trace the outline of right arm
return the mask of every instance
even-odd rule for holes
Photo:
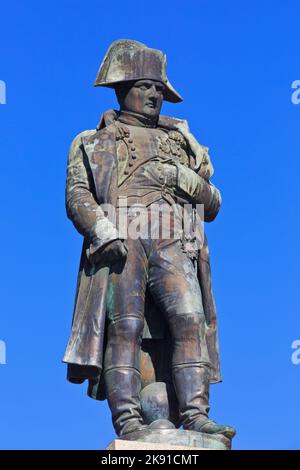
[[[66,195],[66,208],[68,217],[72,221],[78,232],[84,236],[89,242],[89,248],[87,251],[88,258],[92,261],[95,253],[114,240],[119,239],[118,232],[115,226],[105,215],[101,207],[96,200],[93,180],[87,157],[83,148],[82,139],[87,133],[93,131],[87,131],[78,135],[74,140],[71,146],[69,154],[67,170]]]

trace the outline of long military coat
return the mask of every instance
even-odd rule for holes
[[[115,112],[111,110],[103,114],[97,130],[83,132],[74,139],[69,153],[66,188],[66,206],[68,216],[84,238],[78,277],[71,335],[62,361],[68,364],[68,380],[74,383],[82,383],[86,378],[89,382],[88,394],[94,398],[103,399],[105,395],[102,385],[102,377],[101,373],[105,346],[106,298],[106,293],[109,271],[109,266],[94,265],[91,261],[93,253],[110,240],[116,239],[118,235],[117,230],[105,218],[100,205],[107,203],[116,206],[117,190],[117,162]],[[205,237],[204,244],[200,251],[198,261],[198,276],[201,289],[207,328],[206,338],[211,365],[211,383],[221,382],[218,339],[215,304],[211,284],[211,274],[207,242]],[[171,130],[175,119],[161,115],[159,125]],[[163,326],[151,337],[163,339],[166,332]],[[149,335],[149,328],[145,328],[145,335]]]

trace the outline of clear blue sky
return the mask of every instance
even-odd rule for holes
[[[95,128],[102,111],[117,104],[111,90],[93,88],[93,82],[104,53],[111,42],[122,37],[136,39],[167,53],[169,78],[184,98],[183,104],[165,104],[162,113],[188,119],[192,130],[201,143],[208,145],[215,168],[214,183],[222,190],[223,206],[217,220],[207,228],[212,259],[213,279],[219,318],[223,383],[211,387],[211,418],[236,425],[238,432],[233,444],[236,449],[300,449],[299,404],[300,367],[291,363],[291,341],[300,339],[299,238],[300,107],[291,103],[291,83],[299,78],[300,5],[297,0],[212,1],[206,0],[149,2],[144,0],[103,2],[87,0],[40,1],[2,2],[0,14],[0,77],[7,85],[7,104],[0,106],[1,192],[1,216],[2,224],[0,337],[7,345],[7,365],[0,365],[0,447],[7,449],[102,449],[114,436],[107,405],[86,398],[86,387],[69,384],[65,379],[65,366],[60,362],[69,335],[81,241],[65,214],[64,197],[66,159],[70,142],[79,131]]]

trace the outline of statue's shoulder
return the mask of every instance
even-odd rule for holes
[[[176,141],[183,146],[188,143],[189,126],[188,121],[183,119],[164,115],[160,115],[158,125],[163,128],[168,132],[170,138]]]
[[[166,128],[167,129],[174,130],[178,130],[179,126],[184,124],[187,125],[188,125],[187,121],[182,119],[182,118],[173,117],[165,115],[160,115],[159,118],[159,125]]]
[[[83,131],[76,135],[71,144],[70,149],[70,154],[74,154],[83,143],[84,143],[85,139],[92,137],[97,132],[95,128],[94,130],[87,130]]]

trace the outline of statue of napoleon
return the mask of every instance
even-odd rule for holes
[[[160,115],[163,100],[174,103],[182,102],[181,97],[167,79],[165,54],[134,40],[117,40],[109,47],[98,73],[95,85],[114,88],[120,109],[104,112],[96,129],[82,132],[74,140],[71,146],[67,171],[66,204],[68,216],[84,239],[78,279],[72,330],[63,361],[68,364],[68,380],[74,383],[81,383],[88,379],[88,395],[96,399],[107,399],[116,433],[122,437],[156,428],[178,428],[232,439],[235,434],[234,428],[214,422],[209,417],[209,384],[221,382],[215,305],[211,285],[211,278],[207,242],[204,235],[200,244],[193,224],[202,225],[193,208],[200,204],[204,209],[204,222],[213,221],[219,211],[221,200],[219,191],[210,181],[213,170],[206,148],[198,143],[190,132],[186,121]],[[120,232],[119,213],[126,205],[129,224],[138,221],[141,206],[145,207],[140,236],[129,236]],[[152,231],[147,230],[147,236],[142,236],[152,223],[149,213],[161,214],[156,220],[172,219],[169,236],[152,236]],[[192,229],[174,231],[175,221],[182,220],[181,212],[168,210],[173,206],[181,207],[191,207]],[[106,207],[115,207],[116,218],[109,217]]]

